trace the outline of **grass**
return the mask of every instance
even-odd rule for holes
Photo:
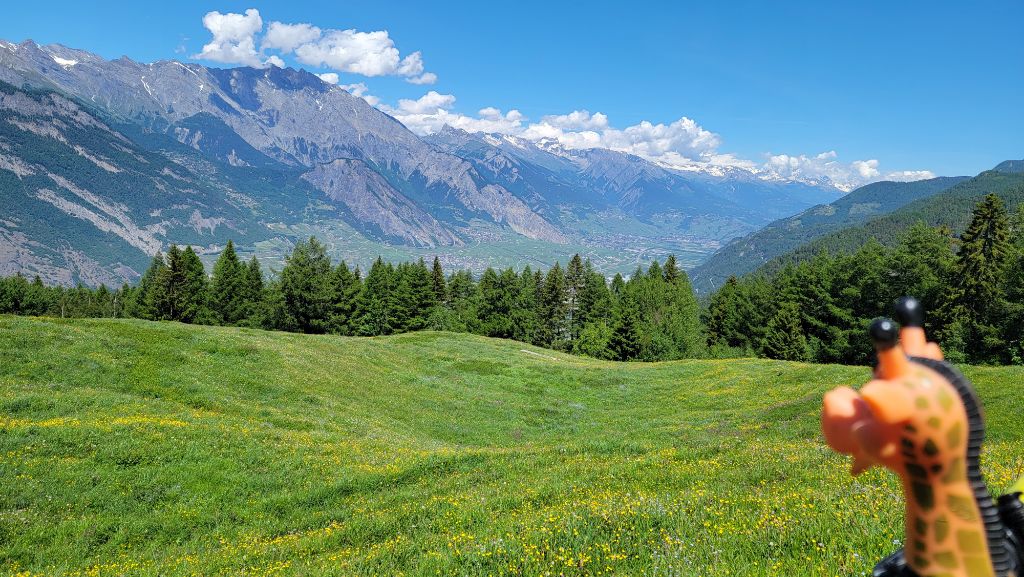
[[[852,480],[846,461],[823,447],[817,420],[822,392],[839,384],[861,384],[868,369],[753,360],[620,364],[575,358],[506,341],[443,333],[419,333],[370,340],[133,321],[0,318],[0,573],[37,575],[863,575],[902,535],[901,498],[893,476],[877,470]],[[984,469],[994,490],[1004,490],[1024,471],[1024,431],[1021,427],[1024,369],[970,368],[990,418]]]

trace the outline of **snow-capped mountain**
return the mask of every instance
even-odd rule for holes
[[[5,97],[0,113],[0,203],[10,208],[0,220],[0,273],[19,271],[62,282],[110,282],[135,279],[151,254],[173,243],[190,243],[213,253],[230,237],[247,250],[274,260],[299,236],[316,234],[327,239],[337,255],[364,262],[383,252],[398,258],[436,253],[453,265],[545,263],[577,250],[587,251],[610,270],[632,268],[634,260],[692,249],[691,262],[730,238],[839,195],[835,187],[763,179],[754,174],[697,172],[668,169],[632,155],[602,149],[570,150],[553,141],[533,142],[512,136],[471,134],[449,128],[422,139],[388,115],[307,71],[273,67],[221,69],[174,61],[143,64],[124,57],[112,60],[63,46],[0,42],[0,76]]]

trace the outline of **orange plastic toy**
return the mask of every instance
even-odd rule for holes
[[[1024,558],[1024,514],[1019,493],[1003,496],[997,508],[982,478],[978,460],[985,430],[979,401],[966,377],[944,360],[938,345],[926,341],[920,304],[912,298],[902,298],[895,305],[902,329],[889,319],[877,319],[869,329],[879,357],[874,379],[857,391],[845,386],[832,390],[824,396],[822,426],[826,441],[836,451],[853,456],[852,474],[857,475],[873,465],[881,465],[895,472],[901,479],[906,503],[904,549],[879,562],[873,574],[877,577],[903,576],[938,577],[1018,577]]]

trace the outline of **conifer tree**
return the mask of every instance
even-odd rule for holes
[[[448,289],[443,269],[439,259],[436,255],[433,260],[431,275],[432,275],[432,286],[436,304],[443,306],[448,305]]]
[[[182,252],[181,267],[182,286],[179,292],[180,300],[178,307],[180,312],[177,320],[188,323],[197,323],[210,324],[214,321],[210,315],[208,307],[208,279],[202,262],[190,245]]]
[[[301,241],[297,243],[281,272],[279,285],[286,315],[292,318],[299,331],[306,333],[324,333],[328,328],[333,301],[332,269],[330,259],[326,253],[326,248],[313,236],[307,241]]]
[[[545,346],[553,348],[559,348],[567,341],[566,320],[567,313],[566,300],[566,286],[565,275],[560,265],[557,261],[545,276],[541,301],[541,311],[540,324],[538,333],[540,342]]]
[[[335,334],[347,335],[352,334],[352,323],[358,297],[362,287],[357,272],[350,270],[346,262],[342,260],[332,273],[332,292],[333,298],[329,330]]]
[[[518,285],[515,295],[515,301],[511,312],[512,338],[519,341],[529,343],[533,343],[537,322],[537,306],[536,287],[533,272],[527,264],[517,280]]]
[[[1006,308],[1004,287],[1003,283],[1012,248],[1009,239],[1009,225],[1007,213],[1001,199],[994,194],[990,194],[974,208],[971,222],[961,237],[961,243],[956,262],[956,280],[950,314],[952,322],[961,321],[967,332],[966,344],[969,361],[985,363],[1005,361],[1007,351],[998,327]]]
[[[780,304],[777,311],[768,321],[765,339],[762,344],[763,352],[767,357],[780,360],[799,361],[807,360],[808,356],[807,341],[804,335],[800,321],[800,312],[799,307],[795,301],[787,301]]]
[[[640,345],[639,324],[636,311],[626,303],[620,310],[609,339],[608,350],[612,359],[620,361],[627,361],[639,359],[641,350]]]
[[[581,303],[582,294],[585,289],[587,277],[581,256],[577,253],[570,260],[565,270],[565,290],[566,338],[571,342],[576,340],[583,325],[581,316],[586,316]]]
[[[225,248],[215,263],[210,288],[211,305],[219,319],[226,325],[235,325],[246,317],[245,302],[246,296],[245,292],[246,272],[235,251],[233,241],[229,240]]]
[[[384,263],[379,256],[371,267],[368,273],[358,298],[355,313],[356,323],[354,327],[355,334],[367,336],[387,335],[392,333],[398,328],[399,324],[397,305],[395,298],[395,283],[396,271],[393,266]]]
[[[152,259],[149,267],[143,275],[139,285],[133,292],[126,311],[129,316],[153,320],[157,318],[157,313],[155,306],[157,299],[156,290],[158,279],[162,269],[166,268],[166,262],[162,253],[158,251]]]
[[[399,280],[397,298],[401,304],[404,313],[401,317],[401,330],[410,331],[422,330],[428,326],[428,322],[436,303],[436,298],[431,271],[427,269],[424,261],[421,257],[416,263],[408,265]]]

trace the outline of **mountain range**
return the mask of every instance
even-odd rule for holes
[[[943,177],[907,183],[877,182],[862,187],[834,202],[815,206],[797,215],[779,220],[754,233],[733,240],[689,273],[698,293],[710,293],[732,276],[738,276],[759,270],[770,273],[787,264],[809,259],[823,251],[833,254],[850,254],[872,239],[890,247],[898,241],[902,233],[917,222],[946,227],[955,235],[966,229],[973,207],[988,194],[997,194],[1011,212],[1024,200],[1024,160],[1008,160],[974,177]]]
[[[174,61],[139,63],[125,57],[113,60],[63,46],[0,42],[0,274],[22,273],[61,283],[114,284],[136,280],[154,253],[174,243],[192,245],[208,259],[219,252],[228,238],[272,267],[279,264],[297,238],[315,234],[327,243],[334,257],[363,265],[379,255],[392,259],[439,255],[449,267],[546,265],[579,251],[589,255],[602,270],[628,272],[641,262],[673,253],[691,267],[726,242],[780,218],[840,197],[844,192],[827,181],[784,180],[738,168],[710,167],[687,171],[658,165],[639,157],[607,149],[572,150],[553,142],[446,129],[423,138],[365,101],[307,71],[273,67],[221,69]]]

